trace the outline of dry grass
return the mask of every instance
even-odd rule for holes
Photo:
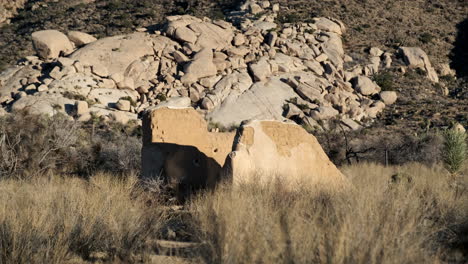
[[[14,180],[8,180],[0,181],[0,263],[65,263],[74,259],[86,259],[91,260],[97,255],[109,260],[119,259],[127,263],[131,261],[132,254],[143,252],[144,241],[155,235],[165,222],[164,216],[157,209],[146,207],[141,198],[145,195],[135,193],[136,177],[130,177],[123,181],[107,175],[97,175],[86,181],[74,178],[64,178],[41,179],[25,182]]]
[[[191,241],[203,241],[200,253],[194,252],[194,259],[170,258],[156,256],[151,242],[161,238],[169,221],[158,202],[157,192],[140,189],[136,176],[130,176],[124,179],[102,174],[94,176],[88,180],[66,177],[37,178],[25,181],[14,179],[0,180],[0,263],[86,263],[103,260],[109,263],[167,263],[172,260],[181,263],[188,261],[207,263],[438,263],[442,262],[466,263],[466,256],[462,255],[460,247],[467,244],[468,216],[468,193],[455,189],[446,171],[440,167],[430,168],[417,164],[388,168],[370,163],[341,168],[356,187],[348,193],[334,193],[316,190],[306,187],[296,192],[288,192],[278,184],[261,188],[252,185],[234,189],[223,186],[194,198],[187,206],[192,214],[183,225],[192,226],[189,236]]]
[[[447,259],[446,246],[463,239],[460,227],[467,225],[468,207],[468,196],[466,192],[456,197],[456,191],[450,186],[446,171],[440,168],[428,168],[420,165],[386,168],[379,165],[366,164],[343,168],[355,186],[355,190],[346,194],[336,194],[308,189],[295,193],[284,192],[278,185],[262,188],[247,185],[232,191],[223,186],[214,192],[202,195],[192,203],[192,210],[197,212],[197,218],[201,227],[200,237],[209,242],[204,257],[205,263],[437,263],[441,259]]]

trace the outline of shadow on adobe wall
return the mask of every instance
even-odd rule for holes
[[[456,71],[458,78],[463,78],[468,77],[468,18],[457,24],[457,36],[454,44],[454,48],[451,52],[450,56],[451,62],[451,67]]]
[[[183,202],[193,194],[201,190],[208,189],[213,189],[220,180],[222,168],[220,164],[194,146],[188,146],[166,143],[152,143],[143,146],[142,153],[142,178],[152,178],[161,177],[169,191],[175,195],[179,202]]]

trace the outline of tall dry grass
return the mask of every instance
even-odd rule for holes
[[[124,180],[107,175],[98,175],[93,177],[88,181],[75,178],[41,178],[29,181],[9,180],[0,181],[0,263],[66,263],[75,259],[92,260],[93,256],[100,254],[102,258],[112,261],[117,259],[126,263],[131,262],[131,256],[144,251],[145,240],[151,238],[157,234],[164,223],[165,217],[156,207],[148,208],[145,204],[144,193],[139,193],[136,187],[137,178],[133,176]]]
[[[235,189],[225,185],[195,197],[187,206],[193,216],[177,224],[190,226],[188,235],[195,241],[202,241],[199,257],[190,261],[208,263],[466,263],[466,256],[451,254],[468,243],[468,192],[455,188],[449,173],[441,167],[430,168],[416,164],[399,167],[385,167],[370,163],[342,168],[353,184],[355,189],[344,193],[335,193],[306,186],[294,192],[286,191],[280,183],[265,186],[245,185]],[[42,177],[25,181],[10,179],[0,180],[0,263],[83,263],[104,260],[110,263],[166,263],[175,259],[155,256],[154,241],[164,236],[164,231],[171,219],[162,209],[156,191],[148,187],[142,188],[135,176],[120,178],[100,173],[87,180],[67,177]]]
[[[448,260],[448,248],[465,239],[467,234],[462,232],[468,225],[468,196],[466,192],[457,195],[447,176],[447,172],[439,167],[430,168],[415,164],[389,168],[372,164],[363,164],[343,168],[343,172],[348,176],[356,188],[348,193],[333,193],[306,188],[293,193],[287,192],[281,188],[281,184],[274,184],[264,188],[253,186],[243,186],[232,190],[224,185],[214,192],[204,194],[192,201],[191,208],[196,214],[200,227],[199,237],[208,243],[202,258],[205,263],[383,263],[438,263],[442,260]],[[454,259],[463,263],[463,259]]]

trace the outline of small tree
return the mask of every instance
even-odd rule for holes
[[[459,172],[462,168],[467,155],[467,149],[466,136],[465,132],[460,131],[453,129],[449,129],[451,130],[447,130],[443,133],[444,139],[443,160],[446,168],[451,174],[455,174]]]

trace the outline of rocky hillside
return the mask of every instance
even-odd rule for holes
[[[0,4],[0,24],[4,23],[9,24],[14,17],[18,15],[21,10],[29,7],[33,11],[40,8],[47,8],[49,3],[53,2],[54,3],[61,1],[59,0],[41,0],[37,1],[19,0],[3,0]],[[68,5],[72,6],[94,2],[94,0],[68,0],[67,3]]]
[[[282,11],[278,18],[278,22],[308,22],[314,17],[335,17],[350,27],[344,43],[353,53],[371,46],[394,48],[400,46],[418,46],[424,49],[435,63],[448,63],[449,59],[457,57],[462,62],[461,51],[456,52],[456,47],[463,47],[463,38],[461,34],[466,31],[466,24],[468,5],[465,0],[444,0],[440,1],[418,0],[407,2],[384,0],[370,0],[362,1],[358,0],[336,1],[273,0],[272,3],[280,3]],[[24,6],[24,10],[18,10],[19,15],[14,17],[11,24],[0,29],[5,39],[0,39],[0,45],[8,45],[10,51],[2,48],[0,52],[2,59],[9,63],[31,53],[32,47],[29,43],[31,33],[38,30],[53,28],[63,30],[74,30],[83,31],[100,37],[130,32],[136,27],[148,26],[162,22],[167,15],[184,14],[222,19],[229,9],[235,9],[240,1],[230,0],[215,1],[211,0],[180,0],[176,1],[156,0],[141,1],[127,0],[109,0],[43,1],[8,0],[1,3],[7,10],[9,5]]]
[[[73,30],[86,32],[99,38],[132,32],[138,27],[146,27],[164,22],[166,16],[170,15],[191,14],[199,17],[206,16],[213,18],[224,18],[223,9],[232,8],[237,5],[235,0],[212,1],[212,0],[191,1],[153,0],[140,1],[130,0],[100,0],[94,1],[82,0],[50,1],[46,3],[42,1],[25,1],[24,9],[17,9],[18,14],[11,18],[11,23],[0,23],[0,30],[2,37],[0,41],[0,70],[10,64],[14,64],[19,59],[33,53],[31,34],[35,31],[46,29],[57,29],[63,31]]]
[[[290,119],[317,133],[323,130],[365,130],[378,138],[393,130],[392,135],[417,133],[433,128],[445,127],[457,122],[467,127],[468,97],[465,64],[461,63],[466,57],[466,16],[468,8],[464,1],[413,1],[400,5],[391,1],[322,1],[312,4],[301,1],[252,1],[239,5],[234,1],[111,1],[100,0],[78,5],[66,1],[44,5],[29,3],[10,24],[2,26],[1,54],[5,67],[18,59],[23,58],[17,66],[2,73],[1,104],[7,112],[29,108],[49,114],[64,112],[80,120],[86,120],[95,116],[121,121],[138,120],[139,115],[148,108],[164,105],[192,106],[204,114],[214,126],[223,129],[249,118]]]
[[[355,64],[352,57],[345,54],[342,43],[342,36],[347,29],[341,21],[324,18],[314,18],[313,23],[285,24],[281,26],[274,22],[280,10],[279,4],[247,2],[237,11],[229,14],[229,19],[237,24],[238,28],[223,20],[200,19],[192,16],[169,16],[159,32],[138,27],[137,33],[98,39],[85,33],[69,30],[67,36],[56,30],[45,30],[32,33],[32,40],[38,56],[29,56],[17,67],[6,70],[2,75],[2,102],[8,111],[28,110],[51,115],[62,111],[84,121],[95,115],[116,119],[126,123],[126,119],[136,119],[139,114],[151,107],[165,105],[183,107],[193,106],[203,112],[208,120],[223,127],[236,126],[246,119],[278,119],[289,118],[312,130],[328,130],[330,118],[340,119],[347,129],[356,130],[371,123],[385,107],[396,103],[397,95],[395,91],[384,91],[369,78],[383,69],[392,67],[392,55],[374,47],[369,50],[369,62],[365,65]],[[405,47],[398,50],[406,65],[424,71],[429,81],[437,83],[439,79],[426,54],[421,49]]]
[[[2,1],[0,4],[0,23],[10,23],[9,19],[17,14],[17,10],[24,7],[26,0],[13,0],[9,1]]]

